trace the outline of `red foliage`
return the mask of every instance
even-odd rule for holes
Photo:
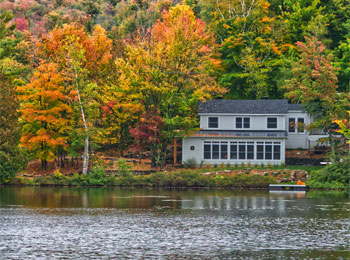
[[[143,113],[139,121],[135,126],[135,128],[130,128],[130,132],[133,136],[135,140],[135,147],[140,153],[144,149],[146,145],[160,143],[160,131],[161,129],[164,125],[163,119],[160,117],[158,112],[152,112],[146,113],[147,112]]]
[[[29,29],[29,25],[27,20],[24,18],[15,18],[14,22],[16,23],[16,29],[20,31],[24,31]]]

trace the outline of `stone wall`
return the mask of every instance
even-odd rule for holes
[[[286,158],[286,165],[292,165],[309,166],[319,166],[322,164],[319,164],[325,160],[321,158]]]

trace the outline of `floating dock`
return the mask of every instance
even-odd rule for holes
[[[292,191],[305,191],[309,189],[310,188],[306,185],[302,185],[288,184],[269,184],[269,189],[271,190],[275,190]]]

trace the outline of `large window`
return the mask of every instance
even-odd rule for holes
[[[218,128],[218,117],[209,117],[208,120],[208,128]]]
[[[267,128],[269,128],[276,129],[277,127],[277,118],[275,117],[273,118],[267,118]]]
[[[235,160],[255,160],[253,159],[262,160],[281,160],[281,142],[268,142],[238,141],[230,141],[232,142],[224,141],[204,141],[204,159],[213,160],[228,160],[226,159]]]
[[[250,128],[250,118],[248,117],[236,117],[236,128]]]
[[[305,123],[304,118],[289,118],[289,125],[288,129],[289,133],[304,133],[305,131]]]
[[[213,159],[220,160],[218,159],[224,160],[228,159],[228,142],[226,141],[205,141],[204,144],[204,159]]]
[[[256,157],[258,160],[280,160],[281,158],[281,143],[279,142],[257,142],[257,146]]]

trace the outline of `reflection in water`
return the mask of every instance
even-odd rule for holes
[[[225,259],[239,258],[258,259],[295,258],[321,259],[348,258],[349,242],[348,225],[350,205],[343,193],[235,191],[225,190],[180,190],[124,189],[90,188],[62,188],[0,187],[0,216],[2,225],[0,227],[0,258],[9,259],[40,258],[61,259],[96,258],[100,259],[121,258],[138,259],[151,258],[210,259],[214,258]]]

